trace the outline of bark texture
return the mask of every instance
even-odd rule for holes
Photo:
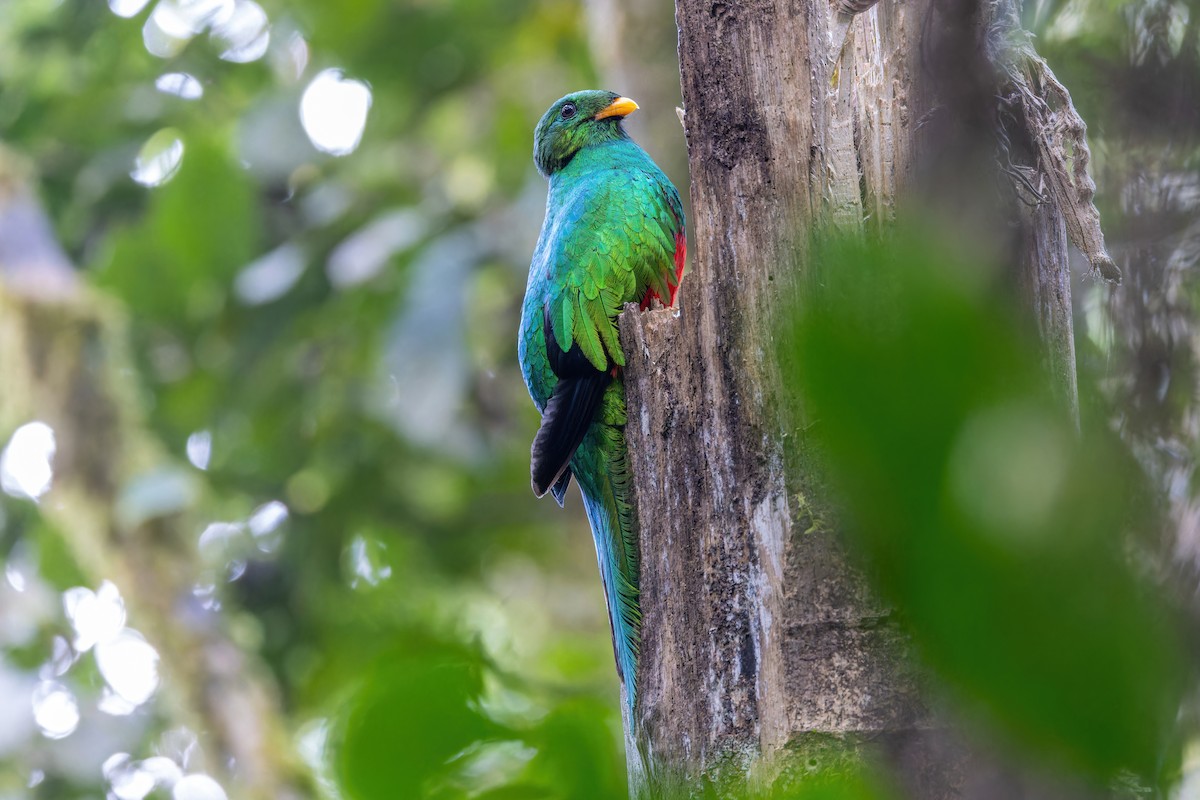
[[[966,53],[970,64],[1011,55],[993,39],[1001,7],[931,2],[740,2],[676,0],[691,185],[693,255],[676,310],[623,314],[630,445],[641,531],[643,633],[636,718],[629,722],[631,782],[652,795],[672,778],[745,779],[762,786],[785,784],[826,760],[869,746],[889,757],[909,794],[920,798],[1038,795],[1021,777],[973,758],[927,706],[919,674],[910,664],[905,637],[845,557],[819,464],[799,421],[786,419],[781,410],[781,374],[774,344],[786,308],[803,292],[808,236],[827,227],[880,232],[909,198],[937,192],[937,166],[962,183],[947,137],[968,150],[957,155],[979,162],[971,132],[982,128],[994,143],[1002,132],[997,98],[1015,94],[1012,73],[984,68],[981,88],[954,80]],[[1025,208],[1013,248],[1014,280],[1044,337],[1047,363],[1068,405],[1076,404],[1065,223],[1061,204],[1048,188]],[[989,187],[1003,174],[1011,198],[1021,180],[1045,187],[1051,166],[1039,149],[1043,132],[1021,116],[1028,172],[1000,169],[997,148],[984,148]],[[976,215],[996,227],[992,203]],[[1061,785],[1044,796],[1072,796]]]
[[[683,765],[712,774],[750,774],[769,784],[786,765],[768,756],[794,749],[819,756],[831,738],[873,737],[922,727],[924,714],[914,677],[905,665],[903,639],[846,561],[829,518],[818,470],[807,468],[803,442],[796,460],[784,452],[787,424],[779,414],[780,371],[771,342],[802,275],[806,232],[823,223],[858,226],[887,219],[910,170],[915,113],[910,76],[922,4],[885,4],[856,17],[818,3],[704,3],[680,0],[677,11],[692,188],[694,255],[678,310],[624,317],[622,329],[629,357],[630,440],[642,527],[644,627],[638,723],[651,764]]]

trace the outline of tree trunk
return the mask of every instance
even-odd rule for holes
[[[866,742],[882,747],[913,797],[988,796],[969,789],[965,751],[928,709],[902,632],[845,558],[816,453],[781,410],[781,371],[774,340],[797,293],[803,294],[809,234],[827,229],[882,231],[909,198],[938,193],[937,168],[963,183],[939,136],[947,132],[978,165],[974,132],[1023,137],[1029,162],[1005,171],[1012,182],[1045,187],[1053,167],[1038,148],[1052,137],[1025,114],[999,125],[998,96],[1022,110],[1039,98],[1016,78],[1045,67],[1029,52],[987,46],[996,11],[972,4],[915,2],[709,2],[676,0],[691,185],[693,257],[677,309],[623,314],[630,445],[641,531],[643,624],[636,718],[627,722],[631,783],[637,792],[653,794],[671,779],[748,779],[755,785],[776,785]],[[1047,366],[1067,406],[1076,404],[1063,200],[1046,187],[1024,212],[1011,206],[1009,220],[1022,219],[1012,250],[1014,292],[1025,299],[1044,341]],[[1012,69],[978,71],[983,88],[957,83],[963,53],[969,67],[1002,57]],[[1010,235],[989,204],[977,214],[1000,240]],[[995,148],[982,161],[994,179]]]

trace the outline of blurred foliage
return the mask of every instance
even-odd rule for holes
[[[1118,425],[1153,471],[1166,474],[1180,463],[1175,451],[1196,449],[1195,387],[1200,368],[1190,339],[1198,288],[1196,281],[1200,207],[1200,4],[1193,0],[1146,0],[1134,3],[1094,0],[1042,0],[1025,4],[1025,22],[1036,35],[1036,44],[1070,92],[1087,125],[1093,159],[1089,167],[1100,190],[1096,195],[1111,253],[1128,278],[1113,292],[1091,283],[1078,286],[1076,327],[1081,371],[1103,382],[1115,401]]]
[[[1087,122],[1090,136],[1105,148],[1119,143],[1139,149],[1143,155],[1169,145],[1189,143],[1200,128],[1200,109],[1194,101],[1200,89],[1197,45],[1199,4],[1192,0],[1148,0],[1134,4],[1117,0],[1043,0],[1023,4],[1025,26],[1036,35],[1038,52],[1048,59],[1061,81],[1071,89],[1072,99]],[[1118,196],[1110,192],[1106,199],[1115,206]]]
[[[209,615],[270,663],[299,743],[317,742],[313,767],[347,797],[493,796],[610,797],[625,787],[616,683],[589,535],[578,507],[566,515],[530,499],[527,445],[536,420],[514,364],[517,313],[545,189],[530,162],[532,127],[546,106],[564,92],[596,84],[578,3],[563,1],[396,3],[383,0],[264,2],[271,42],[261,60],[231,63],[215,30],[224,3],[194,0],[150,2],[127,19],[89,0],[13,0],[0,5],[0,127],[5,142],[35,161],[44,201],[64,245],[90,278],[129,309],[140,396],[155,432],[180,461],[197,446],[203,489],[184,513],[181,528],[190,539],[215,522],[233,523],[200,543],[209,584],[181,602],[194,614]],[[40,635],[3,650],[5,665],[36,671],[65,625],[50,594],[102,578],[73,566],[59,536],[35,533],[37,516],[27,501],[8,500],[3,549],[38,583]],[[368,85],[373,98],[360,145],[343,159],[318,152],[306,135],[297,109],[307,84],[327,67]],[[31,773],[42,774],[38,797],[92,796],[105,785],[97,761],[64,784],[38,741],[0,751],[1,786],[24,786]],[[137,158],[178,139],[183,159],[163,184],[147,188],[130,179]],[[170,57],[152,55],[154,21],[162,6],[201,20],[169,42]],[[254,510],[278,499],[290,512],[270,544],[245,532]],[[144,708],[142,742],[109,740],[142,758],[160,750],[164,719]],[[190,100],[155,88],[167,72],[195,77],[203,94]],[[81,704],[94,703],[104,682],[72,673]],[[86,725],[63,743],[89,738]]]
[[[894,607],[923,657],[972,716],[984,717],[1037,758],[1109,780],[1131,771],[1150,785],[1169,786],[1178,776],[1181,740],[1176,725],[1184,684],[1184,662],[1170,606],[1128,565],[1127,534],[1144,534],[1162,524],[1140,467],[1099,418],[1084,419],[1083,434],[1054,397],[1035,345],[1006,288],[1007,273],[912,231],[884,242],[825,241],[816,243],[813,274],[791,354],[808,435],[824,453],[855,544],[877,589]]]
[[[271,37],[263,57],[235,64],[208,20],[165,40],[151,23],[160,10],[218,13],[225,0],[110,0],[127,18],[92,0],[0,1],[0,137],[35,163],[43,198],[60,239],[88,279],[128,309],[137,372],[129,376],[154,432],[177,460],[122,491],[127,499],[175,485],[180,548],[198,546],[203,577],[192,596],[169,599],[184,625],[215,625],[268,664],[290,728],[325,797],[620,798],[627,786],[608,631],[589,537],[577,503],[568,516],[529,497],[527,456],[536,417],[514,368],[517,311],[545,191],[530,162],[532,124],[565,91],[599,83],[584,36],[584,10],[574,0],[262,1]],[[1081,443],[1049,402],[1011,319],[946,255],[910,245],[893,254],[847,248],[829,251],[830,278],[855,272],[858,286],[832,279],[808,324],[829,334],[800,340],[817,422],[880,589],[896,602],[926,658],[969,708],[1041,754],[1106,777],[1123,768],[1165,783],[1177,767],[1170,742],[1181,669],[1165,613],[1122,561],[1120,532],[1152,523],[1133,468],[1090,419]],[[70,632],[61,593],[102,580],[28,500],[3,498],[0,521],[7,582],[0,582],[0,710],[23,709],[0,719],[0,797],[95,798],[114,787],[99,767],[114,752],[184,759],[195,740],[174,721],[169,674],[157,700],[121,718],[96,711],[106,686],[91,659],[57,672]],[[1099,199],[1116,242],[1174,237],[1192,219],[1173,205],[1148,234],[1118,199],[1137,176],[1115,168],[1118,153],[1139,156],[1195,123],[1195,3],[1051,0],[1026,5],[1029,24],[1090,123],[1101,178]],[[315,149],[298,114],[304,91],[327,68],[369,85],[372,101],[360,144],[340,159]],[[76,692],[83,718],[74,734],[51,742],[26,721],[29,695],[47,674]],[[808,774],[773,796],[822,800],[889,797],[867,776],[842,768]],[[183,157],[159,186],[134,181],[137,162],[179,143]],[[155,86],[169,72],[191,75],[202,92],[190,99]],[[254,519],[275,500],[289,511],[279,528],[260,533]],[[679,129],[670,109],[644,109],[645,121]],[[996,488],[984,496],[965,484],[976,479]],[[1174,151],[1194,170],[1195,147]]]

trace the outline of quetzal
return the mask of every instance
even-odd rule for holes
[[[685,228],[680,196],[671,182],[622,127],[622,119],[639,107],[634,101],[607,91],[582,91],[565,96],[552,105],[536,126],[533,161],[550,183],[546,214],[530,268],[517,347],[524,379],[543,420],[532,444],[531,467],[533,491],[539,498],[549,490],[561,506],[572,475],[578,483],[593,534],[609,615],[617,666],[631,709],[636,699],[634,680],[639,641],[639,542],[630,491],[631,476],[625,439],[626,409],[621,370],[625,362],[618,338],[617,318],[626,303],[640,302],[644,309],[656,297],[673,306],[685,260]]]

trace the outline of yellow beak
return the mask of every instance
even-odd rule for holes
[[[599,120],[615,116],[620,117],[624,117],[631,113],[639,108],[638,104],[630,98],[624,97],[619,97],[595,115],[594,119]]]

